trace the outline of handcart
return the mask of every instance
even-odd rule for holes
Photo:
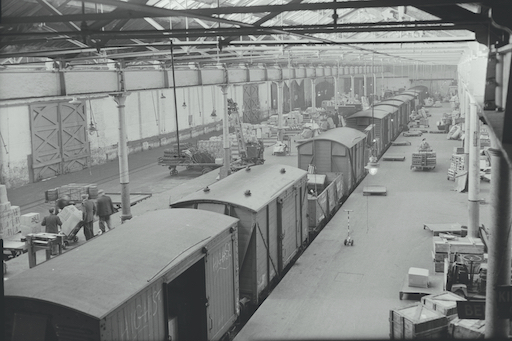
[[[80,230],[84,225],[84,221],[79,221],[75,227],[70,231],[70,233],[66,235],[65,233],[61,232],[61,233],[64,237],[63,236],[64,249],[68,247],[71,243],[77,243],[79,239],[77,235]]]

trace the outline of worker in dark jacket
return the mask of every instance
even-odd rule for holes
[[[96,214],[96,206],[93,201],[88,199],[88,194],[82,194],[82,214],[83,220],[84,233],[86,240],[88,240],[94,237],[93,227],[94,217]]]
[[[51,214],[43,218],[41,225],[46,227],[45,232],[48,233],[55,233],[55,234],[59,233],[60,228],[62,225],[62,223],[59,217],[55,214],[55,209],[50,207],[49,212]]]
[[[115,211],[111,198],[105,194],[104,190],[98,190],[97,209],[97,214],[99,217],[99,227],[102,233],[106,232],[105,225],[106,224],[109,230],[113,229],[111,222],[110,217]]]

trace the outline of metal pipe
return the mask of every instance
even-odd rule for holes
[[[469,213],[468,232],[469,237],[479,238],[479,206],[480,180],[479,172],[480,156],[480,122],[478,118],[476,102],[471,101],[469,108],[470,124],[468,135],[470,135],[468,181],[468,209]]]
[[[119,131],[119,142],[118,146],[119,166],[121,190],[121,206],[122,210],[121,219],[121,223],[132,218],[130,201],[129,178],[129,174],[126,130],[125,111],[125,101],[128,94],[126,91],[125,92],[112,94],[114,100],[117,104],[118,109]]]
[[[493,148],[488,149],[491,156],[491,169],[490,214],[491,218],[488,251],[488,264],[486,290],[485,327],[485,338],[509,338],[509,319],[498,318],[498,294],[496,290],[497,286],[504,285],[510,285],[511,269],[511,255],[510,234],[511,222],[510,203],[511,197],[510,174],[510,170],[508,165],[501,150],[495,147],[493,142]]]
[[[223,167],[221,167],[219,175],[221,180],[229,175],[230,162],[231,152],[229,138],[229,117],[228,112],[227,91],[228,85],[220,85],[223,96],[223,146],[224,150]]]

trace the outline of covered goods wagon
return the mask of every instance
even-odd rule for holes
[[[207,211],[166,210],[148,212],[127,222],[121,226],[89,241],[83,245],[17,275],[5,281],[5,321],[6,339],[11,340],[218,340],[229,330],[238,317],[238,288],[237,219]]]
[[[239,236],[240,291],[241,297],[247,299],[254,304],[258,304],[265,295],[265,290],[273,286],[273,280],[279,278],[309,237],[307,217],[307,172],[291,166],[277,165],[259,165],[241,170],[201,190],[170,204],[172,208],[189,208],[212,211],[235,217],[240,219],[238,238]]]
[[[343,173],[343,188],[347,195],[365,175],[365,165],[367,161],[366,144],[366,134],[356,129],[345,127],[328,130],[320,135],[307,140],[297,145],[298,151],[298,167],[305,170],[314,167],[314,173],[320,174],[333,173]]]
[[[391,142],[389,133],[391,122],[391,117],[388,110],[382,110],[377,107],[373,107],[356,113],[345,119],[346,121],[347,127],[361,131],[365,131],[368,126],[374,124],[374,137],[377,141],[377,151],[379,156],[383,154],[385,148],[389,146]]]

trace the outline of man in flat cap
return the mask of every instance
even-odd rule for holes
[[[84,231],[85,238],[88,240],[94,237],[93,227],[94,217],[96,214],[96,206],[93,201],[88,199],[88,194],[82,194],[81,199],[82,197],[82,208],[81,206],[82,211]]]
[[[111,198],[105,194],[104,190],[98,190],[97,209],[97,214],[99,217],[99,227],[102,233],[106,232],[105,223],[109,230],[113,229],[110,217],[115,211]]]

